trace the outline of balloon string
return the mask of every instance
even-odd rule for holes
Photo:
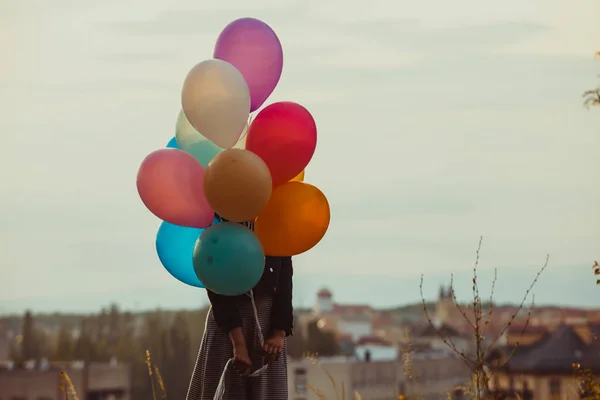
[[[248,120],[243,132],[243,133],[241,136],[238,140],[238,142],[244,139],[247,135],[251,124],[253,119],[253,115],[251,113],[248,118]]]
[[[213,400],[222,400],[226,390],[225,385],[225,379],[227,371],[229,366],[233,363],[234,359],[232,358],[227,361],[222,374],[219,381]],[[257,309],[252,289],[249,293],[246,293],[250,298],[254,316],[257,329],[257,333],[261,347],[264,345],[264,338],[261,327]],[[250,378],[260,376],[268,367],[267,363],[260,368],[255,371],[249,375]]]

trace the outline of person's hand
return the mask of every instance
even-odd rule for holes
[[[237,370],[239,374],[243,376],[249,376],[252,370],[252,363],[248,354],[248,351],[245,345],[242,345],[234,347],[234,356],[233,367]]]
[[[263,350],[270,362],[277,361],[282,353],[286,335],[284,331],[277,330],[273,334],[268,340],[266,340],[263,346]]]

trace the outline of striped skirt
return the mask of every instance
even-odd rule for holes
[[[213,400],[220,379],[227,361],[233,356],[233,348],[228,335],[223,332],[216,324],[211,307],[207,317],[204,335],[201,343],[186,400]],[[230,366],[227,370],[225,378],[225,392],[222,400],[288,400],[287,363],[286,345],[278,361],[271,363],[267,369],[259,376],[247,378],[240,376],[236,370]],[[249,355],[253,363],[254,371],[263,365],[262,347],[259,338],[250,298],[246,296],[240,296],[237,305],[238,311],[242,320],[242,327],[248,348]],[[257,296],[255,302],[262,331],[268,339],[269,326],[272,303],[272,296]]]

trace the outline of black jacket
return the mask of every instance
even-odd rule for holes
[[[292,284],[293,269],[291,257],[278,257],[266,256],[265,261],[265,269],[260,281],[255,287],[255,291],[273,296],[273,304],[271,314],[271,331],[276,330],[286,331],[286,337],[292,334],[293,327]],[[232,329],[243,326],[236,305],[236,300],[237,296],[226,296],[217,294],[207,289],[208,296],[211,303],[214,317],[217,324],[224,332],[229,333]]]

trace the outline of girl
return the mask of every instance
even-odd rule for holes
[[[219,400],[288,400],[286,338],[293,333],[292,280],[293,270],[291,257],[274,257],[266,256],[265,261],[265,268],[261,279],[251,293],[238,296],[223,296],[207,290],[211,305],[207,317],[204,334],[195,365],[186,400],[213,400],[228,361],[233,358],[232,369],[228,367],[223,377],[224,393],[218,395]],[[258,375],[249,377],[252,371],[260,370],[267,363],[267,368]],[[253,222],[243,224],[253,231]],[[260,331],[256,325],[260,323]]]

